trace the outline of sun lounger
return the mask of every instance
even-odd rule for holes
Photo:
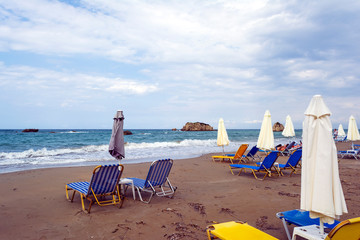
[[[255,144],[245,156],[242,156],[248,160],[252,160],[254,161],[258,160],[261,161],[261,157],[257,155],[257,153],[259,150],[259,149]]]
[[[233,164],[234,162],[232,161],[242,161],[244,154],[248,147],[248,144],[242,144],[238,149],[234,156],[225,155],[223,156],[212,156],[212,159],[214,162],[218,160],[221,162],[221,161],[228,160]]]
[[[260,172],[265,173],[265,175],[262,180],[263,180],[268,176],[272,177],[271,176],[271,169],[276,161],[279,155],[279,152],[277,151],[272,151],[265,157],[260,166],[256,166],[241,164],[230,164],[229,167],[232,174],[234,175],[234,174],[233,170],[237,169],[240,170],[238,174],[239,176],[244,169],[244,173],[247,169],[251,170],[255,178],[258,179],[256,172]],[[278,174],[280,175],[279,171]]]
[[[353,150],[360,149],[360,144],[352,144],[352,148]]]
[[[357,217],[340,222],[336,227],[332,229],[325,240],[340,240],[344,239],[349,240],[359,240],[360,238],[360,217]]]
[[[356,149],[354,150],[338,151],[338,156],[341,158],[349,157],[354,158],[357,160],[359,160],[360,156],[360,149]]]
[[[313,225],[298,227],[294,228],[292,240],[296,240],[297,235],[307,239],[314,239],[337,240],[360,240],[360,217],[357,218],[354,218],[343,221],[338,224],[328,233],[321,233],[319,225]]]
[[[338,138],[334,140],[337,142],[346,142],[347,140],[347,136],[346,136],[342,138]]]
[[[299,150],[295,150],[289,157],[286,163],[284,164],[278,164],[277,166],[280,171],[281,175],[284,175],[282,171],[285,170],[292,170],[290,174],[290,176],[294,173],[296,173],[296,168],[299,164],[300,161],[302,157],[302,149],[297,149]]]
[[[217,238],[224,240],[250,239],[257,240],[276,240],[278,239],[258,229],[251,226],[246,223],[240,222],[231,221],[229,222],[215,224],[208,226],[206,230],[207,234],[209,240],[214,239],[211,237],[215,236]]]
[[[295,143],[295,141],[291,142],[291,143],[287,145],[285,149],[281,151],[278,152],[280,152],[282,156],[288,156],[292,153],[291,149],[294,147]]]
[[[171,196],[171,197],[175,194],[176,188],[172,186],[168,178],[171,169],[173,165],[173,160],[169,159],[165,159],[163,160],[158,160],[153,162],[150,167],[147,175],[146,179],[134,178],[127,178],[133,180],[133,185],[137,191],[139,196],[140,200],[145,203],[149,203],[155,193],[158,196]],[[144,200],[141,192],[145,192],[150,194],[149,198],[148,200]],[[127,186],[131,186],[131,184],[126,184]]]
[[[81,195],[82,210],[90,213],[91,207],[93,203],[97,203],[100,206],[111,205],[115,205],[121,203],[120,208],[122,204],[122,201],[119,190],[118,183],[124,169],[123,165],[118,164],[116,165],[108,165],[98,166],[93,170],[93,174],[90,182],[76,182],[70,183],[65,185],[66,191],[66,198],[72,202],[74,198],[76,191]],[[86,211],[84,204],[84,199],[91,201],[88,208]],[[73,189],[73,194],[71,199],[69,199],[68,191]],[[107,196],[111,196],[110,200],[105,199]]]
[[[282,220],[283,224],[285,230],[289,240],[291,240],[291,236],[289,232],[287,225],[293,224],[296,226],[304,226],[315,225],[319,225],[319,218],[316,219],[310,218],[309,213],[310,212],[296,209],[294,210],[286,211],[282,212],[278,212],[276,215],[278,218]],[[327,228],[333,228],[340,222],[336,220],[333,224],[326,224],[325,222],[324,227]]]

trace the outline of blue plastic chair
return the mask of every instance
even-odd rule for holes
[[[299,150],[295,150],[290,156],[285,164],[278,164],[278,167],[280,171],[281,175],[284,175],[282,171],[282,170],[286,170],[288,169],[292,170],[290,174],[290,176],[294,173],[296,173],[296,168],[300,161],[302,157],[302,149],[297,149]]]
[[[276,161],[279,155],[279,152],[277,151],[272,151],[266,156],[260,165],[261,166],[256,166],[240,164],[230,164],[229,167],[232,174],[234,175],[233,169],[240,169],[240,170],[238,174],[239,176],[243,170],[246,171],[246,169],[250,169],[252,172],[255,178],[258,179],[256,172],[261,172],[265,173],[265,176],[261,179],[264,180],[267,176],[271,177],[271,169]],[[280,175],[279,171],[278,174]]]
[[[309,213],[309,211],[305,211],[297,209],[293,210],[281,212],[279,212],[275,215],[282,220],[284,227],[285,230],[289,240],[291,240],[291,236],[288,229],[287,225],[293,224],[297,226],[302,226],[317,225],[321,224],[319,218],[310,218]],[[329,224],[325,223],[323,228],[334,228],[337,224],[341,223],[335,219],[333,224]]]
[[[95,201],[99,206],[111,205],[115,205],[121,203],[120,208],[122,205],[122,200],[120,194],[118,183],[124,169],[123,165],[118,164],[116,165],[108,165],[98,166],[93,170],[93,174],[90,182],[76,182],[70,183],[65,185],[66,191],[66,198],[72,202],[74,198],[76,191],[81,195],[82,210],[90,213],[91,207]],[[84,199],[88,199],[90,202],[88,209],[86,211],[84,203]],[[73,194],[70,200],[68,190],[73,190]],[[110,196],[113,198],[107,200],[105,196]]]
[[[138,193],[140,200],[145,203],[149,203],[155,193],[158,196],[171,196],[172,198],[175,193],[176,189],[177,188],[172,186],[168,178],[171,169],[173,165],[173,160],[169,159],[160,160],[154,161],[151,165],[147,175],[146,179],[134,178],[127,178],[132,180],[134,186]],[[141,192],[146,192],[151,194],[148,200],[144,200],[142,196]],[[132,184],[126,184],[126,186],[130,186]]]

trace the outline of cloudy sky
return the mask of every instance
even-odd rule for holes
[[[111,128],[113,116],[118,109],[123,109],[125,117],[125,128],[181,128],[185,123],[198,121],[208,123],[216,128],[219,117],[224,117],[226,128],[260,128],[264,112],[270,109],[273,123],[277,121],[284,123],[287,115],[291,116],[296,128],[301,128],[305,110],[313,95],[321,94],[332,113],[332,122],[335,128],[341,123],[347,128],[349,116],[353,115],[360,122],[360,1],[341,1],[333,0],[319,1],[305,0],[293,1],[237,0],[201,1],[183,0],[179,1],[93,0],[10,0],[0,0],[0,128]]]

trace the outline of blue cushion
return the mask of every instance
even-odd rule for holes
[[[260,167],[259,166],[255,166],[240,164],[230,164],[231,167],[240,168],[248,168],[256,170],[259,170]]]
[[[282,212],[281,212],[283,216],[280,216],[281,220],[283,217],[288,223],[293,224],[297,226],[302,226],[315,225],[320,225],[319,218],[310,218],[309,213],[309,211],[303,211],[299,210],[295,209],[297,210],[293,210]],[[333,224],[329,224],[325,223],[324,226],[327,228],[333,228],[340,222],[336,220],[335,220]]]

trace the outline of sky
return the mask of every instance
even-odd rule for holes
[[[296,128],[302,128],[304,113],[313,95],[320,94],[331,111],[331,121],[335,128],[341,123],[346,130],[351,114],[360,122],[360,1],[345,1],[329,0],[324,1],[302,0],[297,1],[233,0],[212,1],[172,0],[73,0],[0,0],[0,129],[19,129],[28,128],[51,129],[111,129],[114,116],[117,110],[124,110],[124,129],[161,129],[182,128],[186,122],[205,122],[217,129],[219,118],[223,118],[227,129],[259,129],[265,112],[270,111],[273,123],[278,122],[285,124],[286,115],[290,115]]]

